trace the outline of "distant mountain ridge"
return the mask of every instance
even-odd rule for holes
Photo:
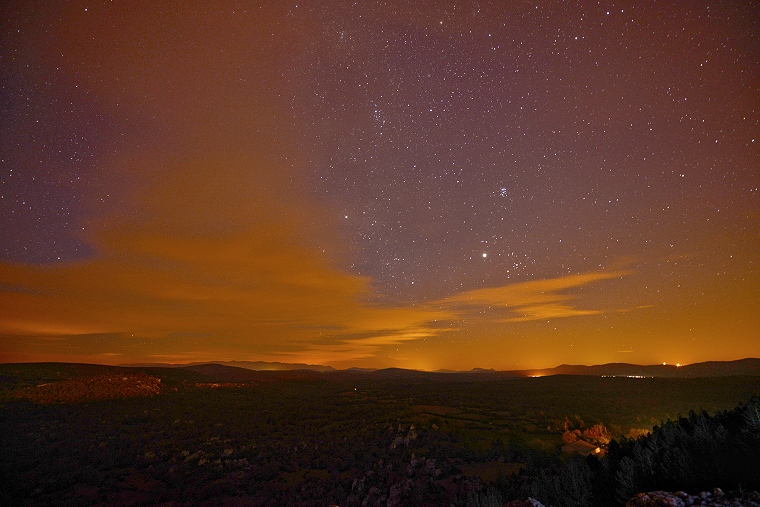
[[[321,372],[328,372],[339,371],[334,368],[329,366],[299,363],[268,362],[262,361],[210,361],[206,362],[196,362],[179,364],[171,363],[146,363],[124,364],[119,366],[132,367],[158,367],[181,368],[210,365],[220,365],[258,371],[280,371],[303,370],[309,370]]]
[[[734,376],[741,375],[760,375],[760,358],[746,358],[733,361],[711,361],[691,364],[682,366],[669,364],[647,365],[638,365],[626,363],[612,363],[588,366],[584,365],[570,365],[564,364],[554,368],[530,370],[515,370],[502,373],[514,376],[578,375],[603,376],[686,378]]]
[[[368,368],[350,368],[346,370],[338,370],[329,366],[300,363],[293,363],[254,361],[244,361],[198,362],[182,364],[158,363],[126,364],[120,366],[139,367],[164,367],[177,368],[202,367],[212,365],[218,365],[256,371],[288,371],[305,370],[324,373],[339,372],[346,372],[384,377],[407,377],[428,374],[461,374],[491,376],[523,377],[557,375],[607,376],[614,377],[653,377],[676,378],[716,377],[745,375],[760,376],[760,358],[746,358],[732,361],[710,361],[680,366],[670,364],[640,365],[625,363],[610,363],[599,365],[574,365],[564,364],[553,368],[539,369],[499,371],[492,369],[474,368],[468,371],[440,370],[433,372],[399,368],[372,369]]]

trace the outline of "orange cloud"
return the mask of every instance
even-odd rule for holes
[[[337,269],[326,254],[303,238],[303,224],[291,217],[269,217],[259,212],[245,230],[245,219],[238,220],[232,232],[191,235],[183,229],[182,214],[177,211],[175,220],[109,225],[100,233],[99,257],[73,264],[38,267],[0,263],[0,311],[0,333],[7,336],[30,335],[69,336],[67,347],[78,347],[73,335],[100,333],[122,336],[112,344],[112,353],[130,353],[129,341],[147,340],[150,345],[139,348],[142,356],[156,354],[185,357],[204,349],[208,359],[273,357],[273,353],[353,358],[368,357],[384,346],[435,334],[425,328],[428,322],[451,317],[447,312],[433,309],[389,308],[363,303],[371,296],[369,280]],[[79,340],[79,353],[103,354],[92,340]],[[193,344],[179,337],[190,334],[199,336]],[[193,205],[205,204],[200,194]],[[357,341],[343,337],[364,336]]]
[[[303,349],[285,354],[277,359],[305,361],[316,358],[324,362],[345,362],[375,357],[381,350],[411,341],[438,337],[444,333],[459,331],[448,324],[476,313],[479,319],[485,321],[490,319],[481,312],[484,308],[508,311],[518,315],[506,318],[499,317],[503,312],[496,311],[491,321],[503,324],[601,314],[603,309],[584,309],[575,307],[572,303],[577,298],[565,292],[599,281],[614,279],[629,275],[630,271],[619,271],[607,272],[599,271],[549,279],[537,280],[490,288],[472,290],[456,294],[420,307],[410,308],[363,308],[356,317],[332,334],[332,338],[319,343],[310,343]],[[368,334],[358,337],[345,336],[351,332],[363,332]]]
[[[335,253],[321,248],[326,237],[336,250],[341,241],[318,218],[326,213],[320,206],[304,198],[298,210],[283,207],[278,198],[287,186],[275,179],[271,187],[259,188],[243,181],[249,171],[271,171],[255,167],[255,161],[240,157],[232,159],[221,155],[215,163],[211,157],[162,168],[161,178],[136,197],[136,218],[101,223],[91,237],[99,252],[97,257],[75,263],[37,267],[4,263],[0,267],[0,334],[8,336],[69,336],[60,352],[146,360],[152,357],[207,359],[283,359],[307,362],[346,362],[369,359],[405,343],[434,338],[456,331],[454,323],[477,313],[480,320],[501,324],[599,314],[603,309],[583,306],[570,291],[587,285],[628,275],[629,271],[600,271],[467,291],[419,306],[391,307],[367,303],[373,300],[371,280],[340,270],[331,260]],[[97,334],[113,336],[106,351],[96,337],[78,340],[74,337]]]
[[[297,362],[314,361],[320,363],[345,363],[374,357],[384,348],[402,344],[405,342],[414,341],[437,336],[442,332],[439,328],[418,328],[403,329],[393,332],[388,332],[360,338],[347,338],[339,339],[337,343],[309,344],[302,350],[278,356],[278,360]]]
[[[333,268],[322,254],[298,242],[295,236],[286,232],[293,226],[286,223],[278,226],[255,229],[223,237],[121,236],[118,250],[105,250],[100,258],[71,265],[39,268],[5,264],[0,266],[0,283],[16,290],[0,292],[0,335],[69,335],[68,346],[77,346],[73,336],[97,332],[121,335],[110,354],[129,354],[129,341],[136,339],[149,340],[139,351],[143,361],[146,355],[199,358],[199,349],[210,359],[262,358],[306,362],[345,362],[373,358],[383,350],[409,342],[438,337],[443,333],[455,331],[453,323],[485,308],[497,309],[493,317],[479,317],[501,324],[599,314],[600,308],[579,308],[569,291],[598,281],[620,278],[629,271],[595,272],[467,291],[419,307],[386,307],[365,303],[370,290],[369,280]],[[102,355],[91,339],[81,346]],[[197,336],[193,343],[181,337],[187,335]]]
[[[464,313],[485,308],[494,309],[497,313],[508,311],[513,316],[495,319],[499,322],[521,322],[600,314],[602,309],[578,309],[571,303],[578,297],[566,293],[569,291],[599,281],[619,278],[631,274],[631,271],[600,271],[584,273],[555,278],[528,281],[497,287],[471,290],[442,299],[437,304],[446,308],[455,308]]]

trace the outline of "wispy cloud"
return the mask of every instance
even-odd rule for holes
[[[410,341],[439,337],[444,333],[458,331],[451,326],[454,322],[474,316],[478,319],[504,325],[512,323],[602,314],[606,310],[599,308],[581,307],[577,304],[589,304],[570,291],[601,281],[617,279],[629,275],[631,271],[614,271],[599,271],[511,284],[502,286],[465,291],[427,304],[421,307],[398,309],[372,309],[370,319],[359,318],[352,326],[346,326],[331,336],[336,340],[309,344],[305,349],[288,354],[284,359],[296,357],[300,360],[317,356],[328,362],[346,361],[364,359],[374,356],[382,350]],[[353,337],[346,334],[349,329],[362,330],[368,334],[358,337]],[[395,313],[403,315],[402,319],[390,318]]]
[[[1,281],[30,289],[0,293],[0,334],[68,335],[67,349],[76,350],[76,335],[99,332],[118,335],[106,351],[93,340],[82,340],[80,354],[161,355],[198,360],[224,358],[252,358],[329,363],[365,360],[409,342],[435,338],[456,331],[456,322],[473,317],[499,325],[601,314],[604,309],[591,306],[574,291],[584,286],[629,275],[630,271],[598,271],[466,291],[419,306],[391,307],[369,304],[370,280],[337,270],[311,249],[265,228],[220,238],[201,238],[146,235],[120,238],[118,250],[107,251],[102,257],[74,265],[40,268],[0,264]]]
[[[464,314],[485,309],[493,310],[497,315],[507,311],[510,316],[493,319],[501,322],[521,322],[600,314],[603,309],[595,308],[580,308],[574,304],[579,297],[567,292],[596,282],[624,277],[632,273],[626,270],[617,271],[598,271],[530,281],[496,287],[470,290],[442,299],[436,303],[442,307]]]
[[[310,361],[329,363],[343,363],[371,358],[377,355],[381,350],[408,342],[435,337],[441,333],[441,329],[431,328],[409,328],[390,331],[358,338],[341,338],[333,343],[317,343],[307,344],[304,349],[279,356],[278,360],[303,362]]]

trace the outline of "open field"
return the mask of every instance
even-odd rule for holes
[[[117,368],[86,365],[34,365],[0,365],[0,427],[2,446],[3,501],[8,504],[39,505],[70,505],[223,504],[223,498],[238,505],[350,505],[362,487],[365,499],[372,483],[379,492],[406,481],[424,485],[428,499],[461,498],[461,491],[501,480],[519,470],[571,459],[560,451],[566,431],[604,448],[609,439],[649,429],[667,419],[688,414],[690,410],[714,412],[730,409],[760,393],[760,376],[683,379],[644,379],[556,376],[537,378],[497,378],[486,375],[277,372],[224,369]]]

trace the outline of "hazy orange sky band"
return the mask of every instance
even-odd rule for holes
[[[92,248],[92,254],[46,264],[8,258],[0,262],[0,362],[65,361],[111,364],[232,360],[301,362],[337,367],[398,367],[430,370],[484,368],[504,370],[615,362],[647,364],[680,363],[760,357],[760,145],[744,139],[757,129],[760,81],[757,59],[750,77],[727,64],[707,86],[717,90],[706,120],[733,134],[733,149],[714,142],[697,155],[709,158],[711,178],[741,170],[743,184],[716,198],[674,189],[670,209],[647,204],[649,197],[631,198],[629,239],[572,240],[583,255],[570,262],[546,264],[517,276],[499,263],[495,248],[475,242],[461,263],[481,263],[456,284],[446,285],[444,272],[409,282],[407,292],[391,292],[373,269],[359,270],[363,257],[346,224],[352,218],[335,199],[323,199],[314,191],[311,170],[314,154],[303,146],[313,125],[300,125],[293,98],[310,94],[309,83],[293,81],[293,65],[319,65],[304,48],[326,48],[337,41],[327,20],[299,17],[290,3],[251,5],[256,12],[242,15],[242,3],[127,2],[117,6],[77,1],[41,7],[16,2],[3,9],[3,61],[14,61],[10,76],[21,76],[25,60],[62,71],[101,110],[128,123],[121,144],[96,145],[87,195],[95,204],[102,189],[114,189],[114,204],[104,209],[93,204],[76,218],[75,235]],[[415,9],[398,2],[393,9],[366,7],[366,17],[416,33],[435,33],[439,40],[453,40],[469,30],[491,30],[448,6]],[[688,29],[735,41],[732,22],[698,21]],[[675,173],[697,167],[687,145],[674,138],[663,141],[663,150],[680,150]],[[604,95],[589,99],[599,118],[615,119],[615,105]],[[631,238],[645,235],[656,222],[654,247],[639,248]],[[734,49],[744,59],[760,56],[756,46]],[[536,236],[553,227],[549,218],[532,226]],[[437,255],[436,232],[431,232],[430,259]],[[588,224],[604,221],[604,213],[589,214]],[[742,114],[755,121],[744,128],[739,126]],[[554,25],[536,21],[539,33]],[[644,171],[632,160],[626,171]],[[338,23],[350,27],[359,14]],[[616,80],[598,85],[617,90]],[[666,41],[664,26],[655,40]],[[639,23],[657,23],[652,14]],[[663,119],[676,114],[663,107]]]

